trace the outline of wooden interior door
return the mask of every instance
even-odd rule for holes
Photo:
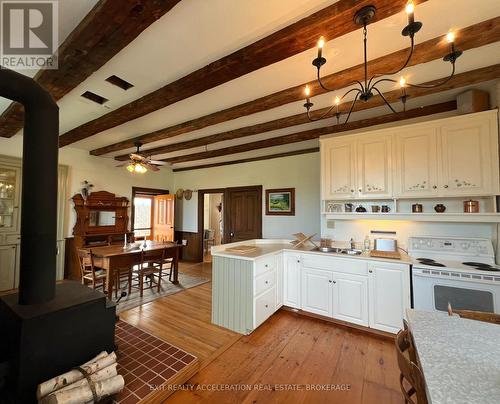
[[[153,234],[154,241],[174,241],[174,213],[175,195],[158,195],[154,197],[154,211]]]
[[[252,186],[250,187],[227,188],[224,197],[226,207],[225,211],[224,234],[226,243],[262,238],[262,186]]]

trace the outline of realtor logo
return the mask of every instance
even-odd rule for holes
[[[0,65],[5,68],[16,69],[57,69],[58,27],[58,6],[57,1],[30,1],[0,0],[1,39],[0,44]]]

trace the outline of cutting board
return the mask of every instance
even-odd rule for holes
[[[248,253],[253,252],[257,250],[257,247],[254,245],[239,245],[241,246],[236,246],[228,248],[225,250],[226,252],[243,253]]]

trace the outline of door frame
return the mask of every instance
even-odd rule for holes
[[[224,243],[225,241],[225,232],[226,230],[225,221],[226,189],[224,188],[214,188],[210,189],[198,190],[198,237],[199,241],[198,246],[198,252],[197,257],[200,263],[204,258],[204,198],[205,194],[223,194],[223,223],[224,233],[221,242]]]
[[[223,194],[223,233],[221,242],[224,244],[230,241],[229,230],[228,226],[229,220],[229,211],[226,206],[229,206],[229,191],[236,191],[255,190],[259,191],[259,203],[260,207],[259,226],[260,230],[259,234],[259,238],[262,238],[262,227],[263,219],[262,215],[263,211],[262,202],[263,185],[255,185],[253,186],[245,186],[222,188],[215,188],[198,190],[198,233],[197,235],[199,240],[198,245],[198,252],[197,257],[199,262],[203,262],[204,247],[203,243],[204,221],[204,195],[218,193]]]
[[[169,194],[169,190],[165,189],[148,188],[142,187],[137,187],[133,186],[132,189],[131,210],[130,215],[130,219],[131,225],[130,230],[132,233],[134,229],[135,215],[135,211],[134,200],[137,194],[142,195],[153,197],[158,195]],[[154,207],[152,209],[151,216],[153,219],[154,215]]]

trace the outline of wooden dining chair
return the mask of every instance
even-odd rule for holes
[[[130,295],[132,287],[133,267],[123,267],[125,268],[120,268],[114,271],[114,282],[115,298],[119,297],[118,296],[118,291],[121,289],[122,281],[126,280],[128,289],[128,295]]]
[[[422,371],[418,364],[410,359],[412,355],[411,350],[415,354],[415,349],[409,328],[404,330],[400,330],[396,337],[396,347],[398,364],[400,369],[400,387],[405,400],[405,404],[428,404],[425,381]],[[408,389],[405,384],[409,385]]]
[[[140,291],[140,296],[143,297],[144,287],[144,279],[145,277],[149,278],[150,288],[153,286],[153,282],[157,277],[157,291],[160,292],[164,260],[165,262],[165,249],[156,249],[158,250],[141,251],[141,262],[138,268],[134,271],[136,276],[137,285]]]
[[[79,249],[78,248],[77,253],[79,261],[81,274],[81,283],[84,285],[91,285],[95,289],[102,287],[103,291],[105,290],[106,282],[107,278],[106,271],[95,267],[92,251],[93,250]]]
[[[454,310],[450,304],[448,304],[448,313],[451,317],[453,314],[457,314],[461,318],[475,320],[489,323],[498,324],[500,325],[500,314],[493,313],[489,312],[485,312],[469,310]]]

